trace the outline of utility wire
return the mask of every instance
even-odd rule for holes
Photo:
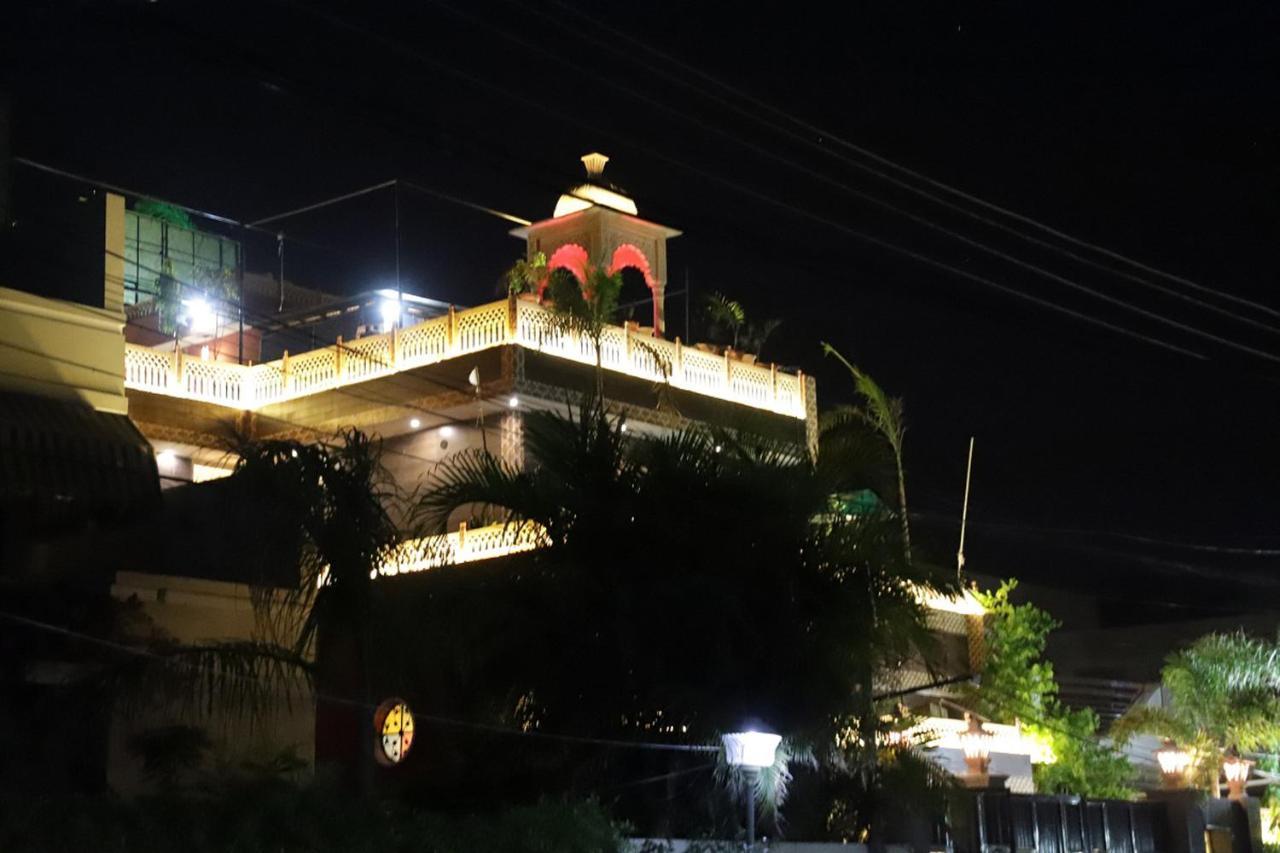
[[[801,217],[827,226],[857,240],[1032,303],[1122,335],[1200,360],[1208,360],[1207,356],[1182,346],[1129,329],[1004,285],[983,276],[966,271],[888,240],[882,239],[735,181],[696,167],[684,161],[586,123],[572,115],[542,102],[535,103],[545,113],[595,134],[620,140],[639,149],[652,157],[731,189],[738,193]],[[529,101],[503,87],[456,68],[387,36],[347,22],[339,17],[286,0],[280,0],[285,4],[326,21],[332,25],[384,44],[398,51],[484,89],[527,106]]]
[[[257,220],[249,225],[258,226],[326,207],[380,190],[392,187],[402,186],[423,194],[483,213],[523,226],[531,225],[531,221],[503,211],[463,199],[459,197],[426,187],[420,184],[396,178],[354,191]]]
[[[836,179],[709,122],[683,112],[660,100],[628,86],[604,78],[610,85],[655,109],[680,118],[706,131],[744,146],[758,155],[787,166],[818,181],[957,241],[961,243],[1099,300],[1187,333],[1280,364],[1280,356],[1230,340],[1102,292],[961,233]],[[519,36],[455,9],[443,0],[432,0],[439,6],[464,19],[485,27],[511,41],[580,73],[587,73],[588,69],[560,53],[551,51]],[[1264,325],[1270,331],[1280,331]]]
[[[1145,264],[1097,244],[1082,240],[1015,211],[1002,207],[907,167],[781,109],[653,46],[642,40],[560,0],[553,0],[554,5],[592,23],[612,36],[634,45],[742,100],[756,109],[748,110],[691,83],[683,75],[675,75],[650,65],[643,67],[721,103],[738,114],[779,131],[824,153],[912,192],[1038,245],[1053,249],[1090,266],[1098,266],[1079,255],[1004,226],[848,157],[839,155],[822,145],[820,140],[830,140],[839,146],[970,202],[1073,244],[1198,291],[1256,309],[1280,318],[1280,311],[1260,303],[1206,286]],[[763,117],[762,112],[777,116],[803,129],[818,139],[810,139]],[[1111,269],[1116,274],[1176,295],[1144,279]],[[1224,311],[1216,306],[1191,300],[1211,310]],[[1244,317],[1230,314],[1243,322],[1257,323]]]
[[[1200,360],[1208,360],[1203,354],[1023,292],[978,275],[967,272],[888,241],[877,238],[801,208],[784,203],[765,194],[641,146],[649,155],[673,164],[772,205],[780,207],[797,215],[828,225],[861,241],[994,289],[1039,306],[1116,333]],[[340,18],[287,0],[282,0],[284,5],[321,18],[331,24],[381,42],[453,75],[505,97],[519,100],[517,96],[496,85],[449,66],[383,35],[348,23]],[[541,104],[545,110],[571,123],[597,133],[601,132],[569,115]],[[67,177],[82,178],[64,172]],[[604,134],[615,138],[617,134]]]
[[[1256,557],[1280,557],[1280,548],[1257,548],[1199,543],[1194,543],[1120,531],[1045,526],[1022,523],[977,522],[976,526],[994,529],[1035,531],[1048,534],[1072,537],[1094,537],[1099,536],[1131,541],[1135,543],[1162,546],[1177,549],[1232,555]]]
[[[497,734],[560,742],[666,751],[709,753],[720,752],[719,746],[635,741],[553,733],[477,722],[414,711],[415,720],[431,722],[441,725]],[[60,635],[134,656],[148,658],[200,672],[211,673],[219,677],[279,686],[279,679],[236,673],[221,672],[215,668],[192,661],[175,660],[152,650],[121,643],[65,627],[48,623],[10,612],[0,611],[0,618],[30,628]],[[314,690],[314,696],[325,701],[355,707],[373,714],[378,705]]]
[[[360,189],[287,211],[259,219],[249,224],[250,227],[256,227],[323,208],[387,188],[395,186],[397,181],[393,179]]]

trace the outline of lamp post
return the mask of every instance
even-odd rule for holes
[[[991,745],[993,737],[972,714],[966,714],[968,728],[960,734],[960,743],[967,769],[965,776],[966,786],[973,788],[986,788],[990,782],[989,770]]]
[[[1165,787],[1171,790],[1181,788],[1185,781],[1185,773],[1191,762],[1191,756],[1188,751],[1179,747],[1173,739],[1165,738],[1161,747],[1155,753]]]
[[[1245,787],[1253,762],[1242,758],[1234,745],[1225,753],[1222,767],[1222,771],[1227,783],[1229,799],[1238,801],[1247,798]]]
[[[760,769],[773,766],[781,737],[776,734],[750,730],[744,732],[730,733],[722,736],[726,761],[731,767],[744,769],[752,783],[757,777]],[[747,791],[747,821],[746,825],[748,849],[754,848],[755,839],[755,798],[754,785],[750,784]]]

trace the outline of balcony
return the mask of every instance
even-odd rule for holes
[[[512,298],[442,315],[408,327],[294,355],[286,353],[280,360],[253,365],[203,360],[175,352],[125,345],[125,388],[246,410],[251,410],[449,360],[499,346],[514,345],[586,365],[596,365],[594,341],[558,330],[550,311],[538,303]],[[682,390],[797,419],[805,419],[808,401],[805,376],[781,371],[775,366],[749,363],[647,335],[633,328],[606,326],[601,341],[600,363],[608,371],[655,382],[665,382]]]

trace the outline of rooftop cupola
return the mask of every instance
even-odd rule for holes
[[[634,201],[623,193],[620,188],[607,184],[603,179],[603,172],[610,158],[598,151],[584,155],[581,159],[587,171],[588,182],[572,187],[560,196],[553,214],[553,219],[583,210],[593,206],[599,206],[635,216],[638,212]]]
[[[582,281],[588,264],[614,272],[630,266],[642,274],[653,296],[653,331],[660,337],[664,329],[664,293],[667,280],[666,240],[680,235],[680,231],[638,218],[636,203],[619,188],[603,181],[603,172],[610,158],[598,151],[581,157],[587,173],[587,182],[572,187],[560,196],[552,217],[511,231],[513,236],[526,240],[528,260],[532,260],[540,252],[546,254],[549,268],[568,268]]]

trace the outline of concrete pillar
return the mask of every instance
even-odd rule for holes
[[[122,196],[112,193],[105,193],[104,271],[104,289],[103,306],[106,310],[123,314],[124,300],[125,211],[125,201]]]
[[[650,285],[653,301],[653,320],[654,336],[663,338],[665,330],[665,282],[657,282]]]

